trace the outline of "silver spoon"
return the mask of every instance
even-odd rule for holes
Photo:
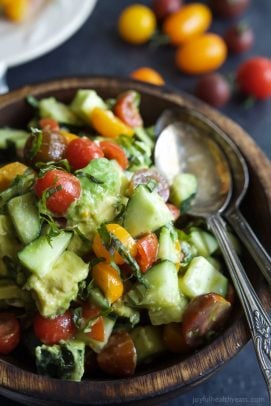
[[[234,285],[244,310],[249,326],[255,349],[262,372],[267,384],[270,400],[271,398],[271,359],[269,349],[271,345],[271,320],[261,304],[256,293],[253,288],[228,236],[226,226],[221,215],[229,203],[232,193],[231,172],[226,158],[219,144],[220,134],[204,122],[197,120],[182,120],[178,120],[165,127],[160,134],[155,147],[155,165],[170,182],[175,175],[181,172],[189,172],[195,174],[198,181],[198,192],[189,211],[191,215],[205,218],[208,226],[212,231],[217,239],[226,262]],[[156,130],[159,134],[159,126],[165,117],[161,116],[161,121],[157,123]]]

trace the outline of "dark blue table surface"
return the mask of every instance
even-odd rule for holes
[[[129,4],[135,2],[130,0],[99,0],[93,13],[84,25],[73,37],[60,47],[46,55],[34,61],[8,71],[8,84],[12,90],[26,84],[42,81],[61,76],[104,74],[128,76],[130,72],[141,66],[150,66],[160,71],[168,84],[178,90],[193,92],[195,78],[181,75],[174,66],[174,51],[168,47],[157,49],[147,46],[133,47],[121,41],[116,33],[116,25],[118,17],[122,9]],[[258,367],[252,346],[250,342],[238,355],[213,377],[190,392],[168,403],[170,406],[210,405],[238,404],[247,405],[268,405],[268,400],[264,382]],[[222,111],[245,128],[267,155],[271,159],[271,101],[259,102],[249,109],[237,101],[232,101]],[[255,46],[246,55],[230,57],[220,71],[228,74],[233,73],[238,63],[251,55],[262,55],[271,57],[271,0],[251,0],[252,5],[243,18],[250,23],[256,34]],[[229,22],[215,20],[212,27],[213,31],[223,33]],[[15,403],[0,397],[0,401],[3,406],[16,406]],[[150,4],[150,0],[139,3]]]

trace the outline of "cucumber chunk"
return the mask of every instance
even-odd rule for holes
[[[180,264],[181,254],[181,248],[177,233],[173,226],[168,226],[162,227],[161,232],[160,230],[159,242],[158,259],[171,261],[172,262],[179,265]]]
[[[181,294],[178,300],[174,305],[168,306],[164,306],[159,309],[151,308],[148,313],[152,325],[156,325],[167,324],[173,322],[181,322],[185,311],[188,304],[188,300]]]
[[[137,355],[137,359],[138,363],[147,360],[152,357],[165,351],[165,347],[163,341],[161,328],[152,326],[146,326],[142,327],[138,327],[132,330],[131,335],[133,341],[136,349]]]
[[[85,122],[90,123],[90,116],[93,109],[97,107],[101,108],[106,109],[107,107],[103,100],[98,95],[94,90],[85,89],[82,89],[78,90],[70,106],[71,110],[77,115],[82,118]]]
[[[228,279],[222,274],[213,267],[208,260],[201,256],[194,258],[191,262],[184,276],[179,281],[181,289],[184,294],[190,298],[193,298],[200,295],[210,293],[215,293],[219,294],[224,297],[227,293],[228,283]]]
[[[8,142],[13,142],[15,145],[16,149],[22,149],[24,146],[26,141],[30,134],[25,131],[14,129],[6,128],[2,128],[4,129],[0,129],[0,149],[4,149],[8,147]]]
[[[214,236],[211,234],[198,228],[194,227],[193,226],[190,230],[189,235],[189,240],[192,245],[196,248],[198,255],[199,256],[207,257],[213,254],[218,248],[218,243]]]
[[[98,341],[90,338],[88,334],[83,332],[84,331],[79,331],[77,334],[77,338],[78,340],[83,342],[90,347],[93,351],[97,353],[101,352],[107,343],[112,332],[115,324],[115,320],[108,317],[104,317],[104,340],[102,341]]]
[[[194,174],[184,173],[176,175],[171,186],[170,195],[170,201],[180,208],[181,212],[185,212],[189,208],[193,198],[195,197],[197,190],[197,179]]]
[[[36,203],[36,199],[33,193],[31,192],[26,194],[16,197],[10,200],[7,205],[9,214],[14,226],[18,236],[22,243],[27,244],[29,243],[38,237],[40,232],[40,225],[39,214]]]
[[[50,272],[53,265],[67,247],[72,237],[72,233],[62,232],[58,235],[52,238],[49,242],[47,236],[41,236],[26,246],[23,250],[18,253],[18,257],[23,266],[27,268],[31,272],[41,277],[45,276],[49,272]]]
[[[131,235],[135,237],[152,232],[167,224],[173,220],[173,217],[171,213],[163,200],[156,191],[150,192],[144,185],[139,185],[134,191],[128,203],[124,216],[124,226]]]
[[[81,122],[72,110],[66,105],[62,103],[57,101],[55,98],[51,97],[40,100],[39,105],[38,103],[40,117],[43,118],[51,118],[55,120],[60,123],[68,124],[73,125],[79,125],[82,123]]]

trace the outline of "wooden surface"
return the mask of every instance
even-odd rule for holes
[[[0,375],[1,393],[15,400],[28,403],[31,397],[33,405],[44,404],[61,404],[64,400],[68,404],[84,403],[89,404],[112,404],[137,401],[149,398],[146,403],[150,404],[153,397],[159,395],[163,397],[172,396],[182,392],[203,381],[237,353],[250,338],[239,305],[237,304],[230,324],[223,334],[212,343],[196,353],[184,359],[177,357],[169,357],[152,366],[152,370],[142,370],[133,378],[124,380],[84,381],[80,383],[59,381],[42,377],[13,365],[14,360],[10,359],[3,360],[0,364]],[[209,117],[227,133],[236,143],[246,158],[250,169],[251,183],[243,207],[245,214],[268,250],[270,249],[271,202],[271,166],[269,161],[257,147],[252,139],[237,125],[214,110],[186,95],[177,95],[158,88],[137,83],[132,81],[102,78],[91,78],[79,79],[73,78],[25,88],[4,96],[0,100],[0,126],[7,125],[20,127],[26,123],[31,116],[31,111],[24,101],[25,96],[30,95],[43,97],[52,95],[66,102],[70,101],[77,88],[95,88],[103,97],[113,97],[121,91],[130,88],[140,91],[142,95],[142,109],[144,118],[147,124],[153,124],[164,109],[180,105],[186,105],[197,109]],[[247,270],[262,301],[268,310],[271,297],[267,286],[261,277],[256,267],[249,257],[245,255],[244,262]]]

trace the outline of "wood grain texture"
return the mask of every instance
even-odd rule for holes
[[[222,335],[210,344],[191,356],[183,359],[179,356],[162,359],[148,369],[139,370],[138,374],[130,379],[84,381],[80,383],[60,381],[42,377],[21,368],[20,364],[15,366],[15,360],[7,358],[0,360],[0,392],[4,395],[20,402],[36,405],[83,404],[108,404],[129,403],[152,404],[157,402],[157,397],[166,398],[182,393],[206,379],[227,361],[237,354],[249,339],[249,334],[239,304],[237,303],[230,323]],[[238,125],[201,102],[188,95],[173,93],[167,90],[133,81],[114,78],[98,77],[94,78],[70,78],[23,88],[0,98],[0,127],[6,125],[19,127],[25,124],[31,116],[31,110],[23,100],[29,94],[39,97],[54,96],[65,102],[69,102],[78,88],[94,88],[105,98],[113,97],[123,90],[132,89],[138,90],[142,95],[142,110],[144,119],[147,124],[153,124],[164,109],[184,105],[196,109],[210,118],[234,140],[247,160],[249,166],[251,181],[242,209],[269,252],[271,247],[270,235],[271,217],[271,164],[254,142]],[[271,294],[254,263],[247,254],[243,259],[247,270],[256,290],[266,309],[270,310]]]

